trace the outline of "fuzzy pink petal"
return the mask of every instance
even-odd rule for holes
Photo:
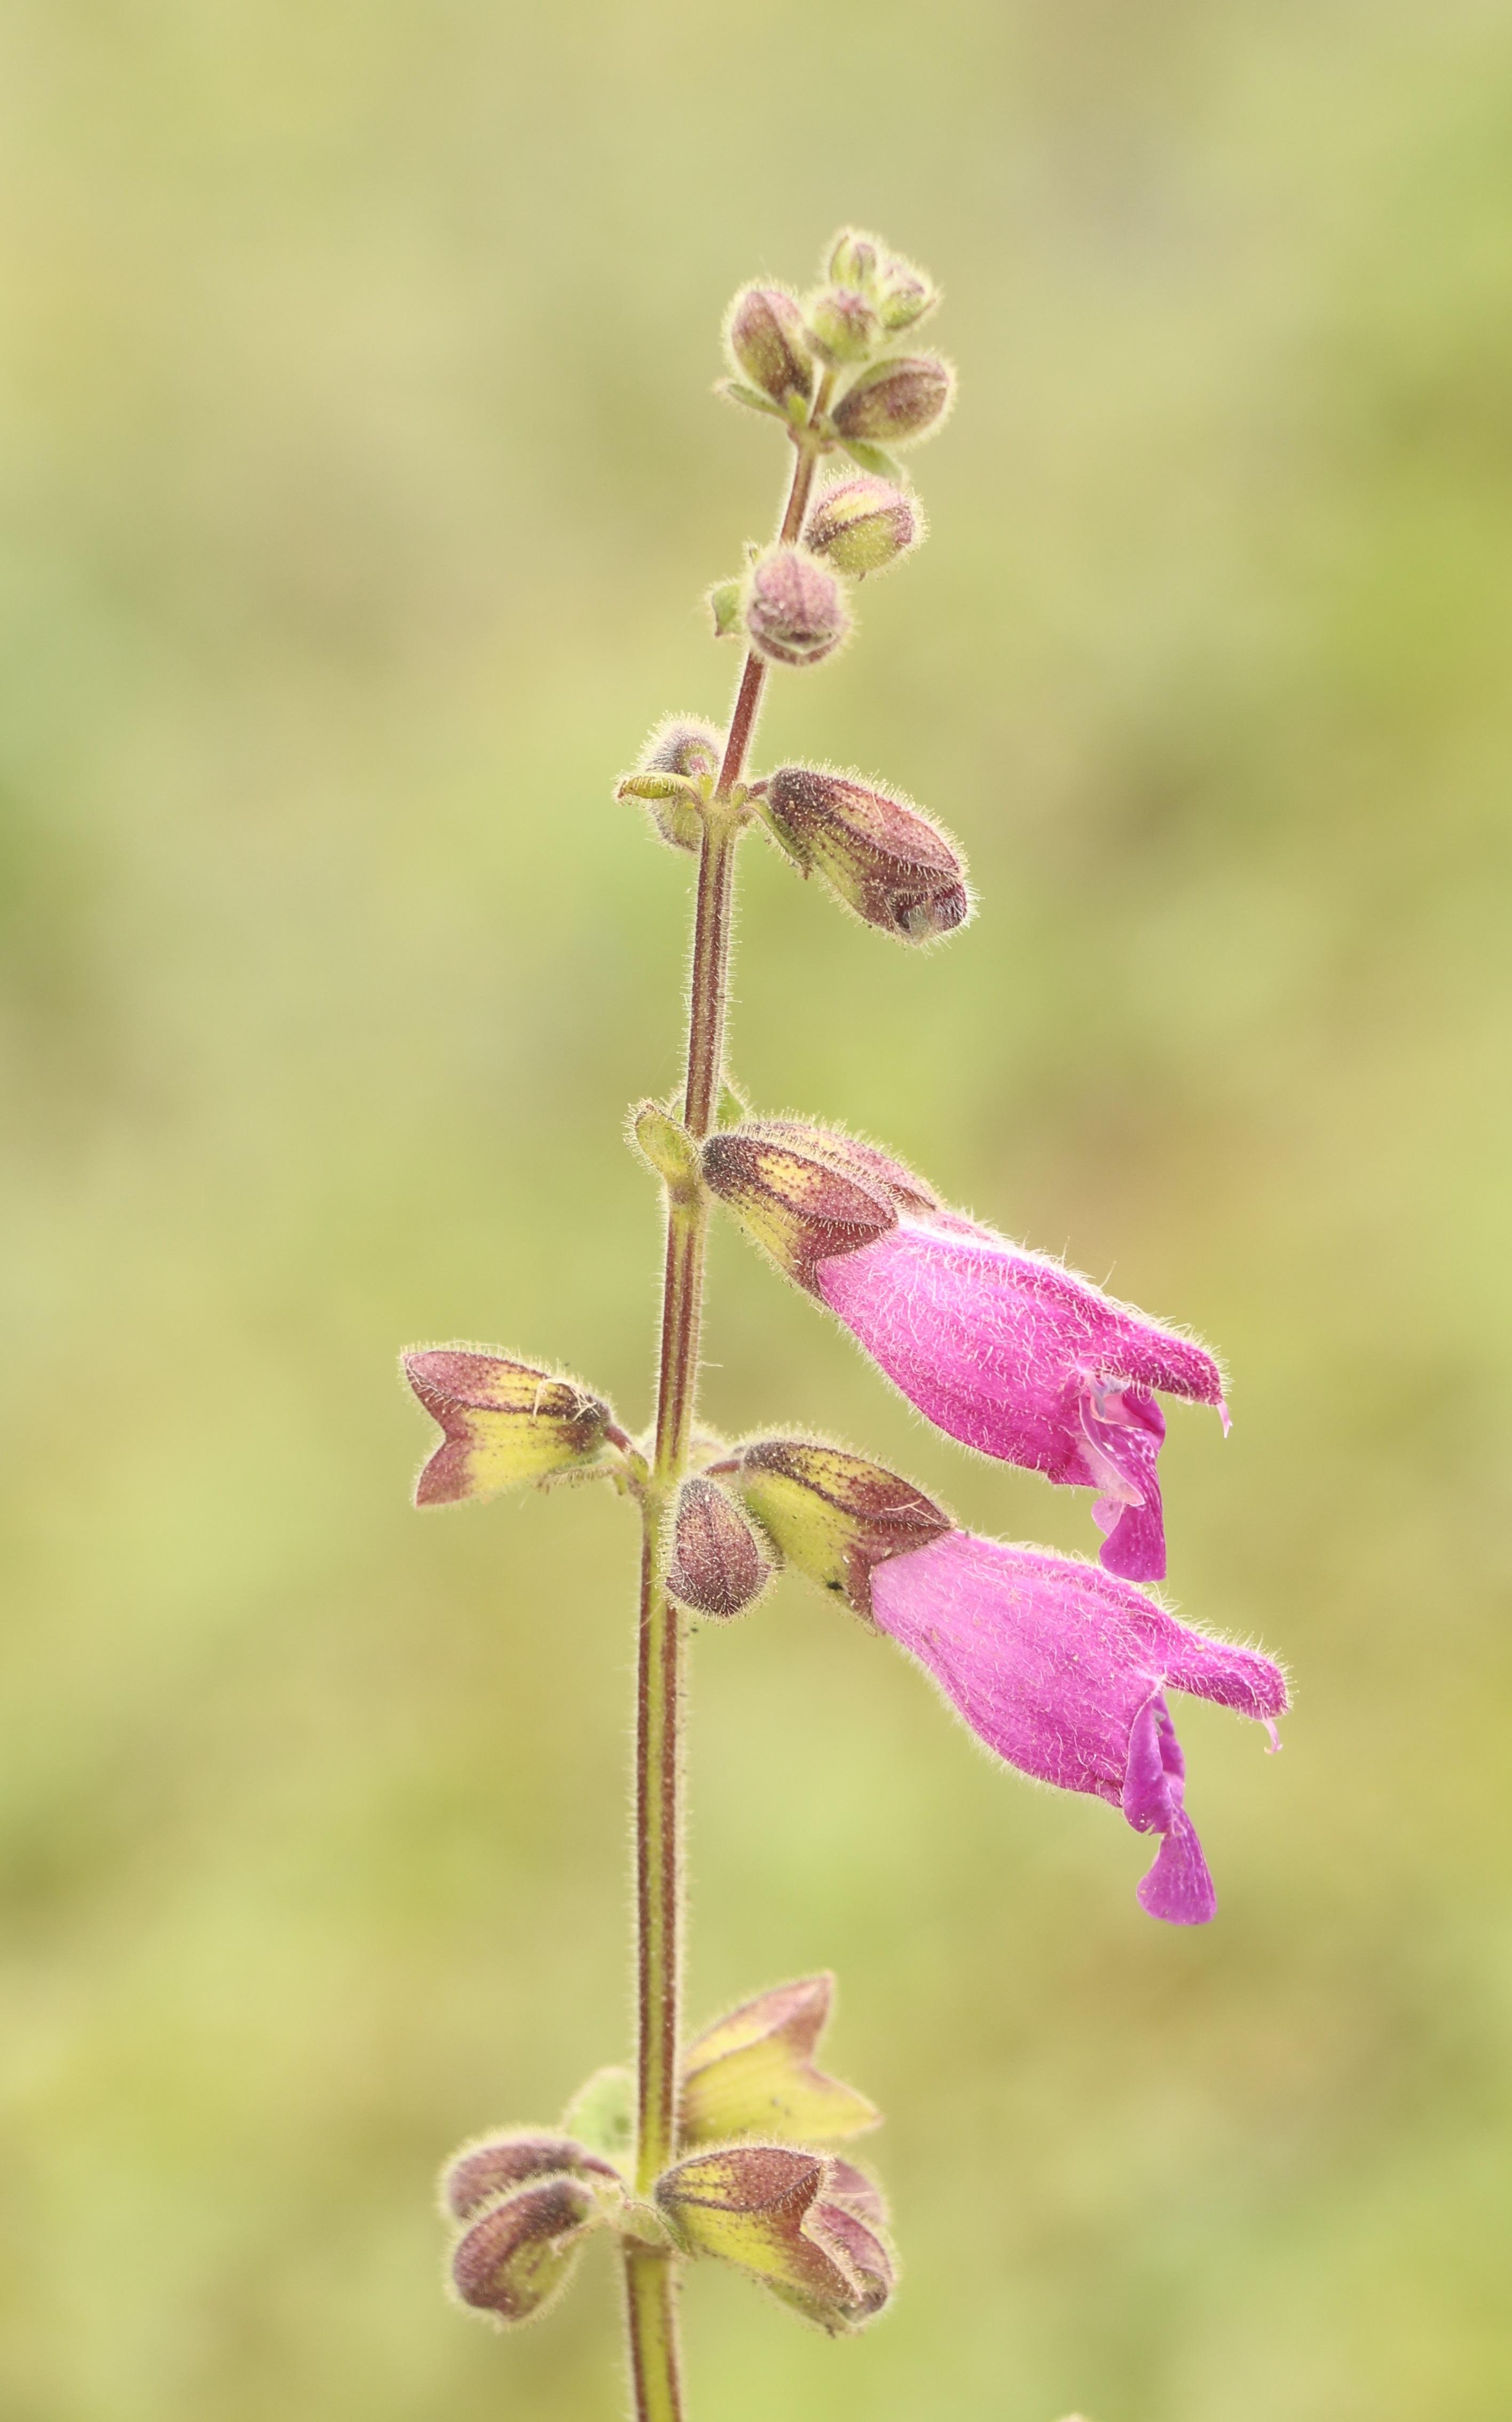
[[[1221,1375],[1204,1348],[1136,1315],[1070,1271],[967,1222],[905,1211],[897,1225],[857,1250],[826,1258],[814,1271],[819,1294],[907,1399],[947,1434],[988,1455],[1038,1470],[1056,1483],[1098,1489],[1098,1520],[1110,1533],[1102,1562],[1125,1579],[1156,1579],[1165,1570],[1164,1533],[1155,1461],[1165,1431],[1154,1389],[1221,1408]]]
[[[877,1566],[871,1580],[877,1626],[917,1657],[978,1736],[1002,1758],[1043,1782],[1097,1796],[1119,1807],[1135,1830],[1160,1833],[1163,1847],[1140,1895],[1152,1913],[1190,1924],[1212,1912],[1212,1885],[1184,1806],[1185,1763],[1162,1692],[1171,1683],[1265,1721],[1284,1709],[1286,1690],[1279,1669],[1256,1652],[1209,1638],[1181,1624],[1130,1584],[1093,1565],[956,1532]]]
[[[1164,1417],[1153,1395],[1145,1388],[1130,1387],[1110,1397],[1102,1391],[1091,1394],[1082,1408],[1083,1426],[1095,1450],[1111,1466],[1122,1485],[1116,1497],[1111,1491],[1096,1500],[1093,1517],[1108,1535],[1098,1557],[1104,1568],[1126,1580],[1141,1581],[1162,1580],[1167,1570],[1162,1501],[1156,1463],[1167,1431]],[[1115,1418],[1100,1417],[1104,1405]]]
[[[1090,1342],[1059,1270],[975,1237],[904,1221],[861,1250],[823,1262],[815,1273],[820,1294],[906,1397],[946,1432],[984,1453],[1083,1485],[1089,1480],[1075,1414],[1079,1387],[1077,1356]]]
[[[1182,1801],[1184,1763],[1163,1696],[1156,1691],[1141,1708],[1131,1728],[1122,1796],[1123,1812],[1128,1824],[1136,1831],[1168,1832]]]
[[[971,1727],[999,1755],[1039,1780],[1120,1802],[1132,1724],[1161,1679],[1113,1603],[1102,1604],[1102,1593],[1125,1588],[1088,1567],[956,1532],[877,1567],[871,1578],[877,1624],[922,1662]]]
[[[1141,1906],[1151,1915],[1171,1924],[1192,1925],[1208,1923],[1217,1911],[1217,1895],[1196,1832],[1184,1811],[1177,1811],[1170,1829],[1163,1835],[1156,1861],[1136,1889]]]

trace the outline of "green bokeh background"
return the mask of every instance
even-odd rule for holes
[[[759,272],[803,280],[827,230],[878,224],[948,289],[938,327],[962,373],[948,433],[916,459],[935,529],[840,664],[776,686],[764,752],[827,757],[879,772],[937,809],[970,854],[980,917],[945,950],[918,958],[843,920],[754,842],[746,853],[732,1064],[761,1104],[849,1120],[914,1158],[956,1200],[1213,1339],[1232,1371],[1236,1417],[1173,1419],[1171,1590],[1193,1614],[1263,1641],[1293,1670],[1285,1754],[1219,1711],[1187,1706],[1192,1801],[1223,1899],[1191,1936],[1135,1906],[1147,1848],[1093,1803],[1032,1790],[977,1754],[915,1671],[792,1581],[748,1624],[698,1643],[694,1683],[691,2011],[832,1963],[842,1975],[834,2058],[893,2115],[875,2149],[893,2192],[907,2273],[895,2313],[853,2345],[808,2334],[737,2281],[701,2274],[685,2303],[695,2422],[1502,2422],[1512,2408],[1506,1461],[1509,607],[1512,607],[1512,25],[1488,0],[577,7],[550,17],[484,0],[16,0],[6,13],[0,247],[10,300],[2,433],[7,1153],[0,2405],[10,2422],[608,2422],[622,2410],[609,2265],[595,2248],[569,2308],[507,2343],[438,2294],[437,2161],[493,2120],[552,2116],[589,2068],[627,2045],[626,1781],[634,1531],[623,1506],[590,1492],[418,1518],[407,1503],[427,1427],[393,1377],[402,1344],[467,1336],[564,1360],[646,1417],[659,1251],[654,1188],[622,1148],[627,1104],[673,1081],[687,869],[611,785],[658,714],[720,713],[735,668],[705,635],[701,587],[770,525],[781,448],[710,397],[720,310]],[[979,1528],[1091,1546],[1087,1502],[931,1438],[810,1307],[730,1235],[717,1237],[706,1404],[729,1428],[798,1421],[897,1461]]]

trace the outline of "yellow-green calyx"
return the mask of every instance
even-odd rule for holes
[[[450,1346],[406,1352],[402,1359],[403,1373],[417,1398],[442,1429],[445,1438],[419,1474],[415,1502],[426,1505],[490,1497],[515,1486],[622,1468],[609,1406],[575,1380],[491,1352]]]
[[[751,2133],[823,2142],[849,2137],[878,2125],[882,2115],[865,2096],[817,2068],[812,2057],[830,2013],[834,1986],[832,1975],[824,1974],[776,1988],[749,2000],[714,2024],[689,2045],[684,2059],[680,2133],[685,2145],[707,2145]]]
[[[920,1549],[954,1528],[951,1517],[906,1479],[867,1459],[822,1443],[780,1438],[756,1442],[738,1451],[729,1480],[770,1535],[784,1561],[871,1619],[870,1576],[875,1565]]]
[[[681,2251],[729,2262],[832,2336],[852,2333],[881,2311],[892,2288],[894,2271],[890,2251],[877,2230],[874,2189],[852,2165],[801,2147],[776,2144],[743,2144],[692,2156],[678,2162],[656,2182],[656,2204]]]

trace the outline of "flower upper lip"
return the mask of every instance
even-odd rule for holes
[[[923,1180],[876,1148],[837,1131],[780,1119],[756,1121],[711,1139],[702,1156],[705,1181],[789,1276],[826,1303],[910,1402],[950,1436],[987,1455],[1039,1470],[1056,1484],[1094,1487],[1104,1566],[1126,1579],[1159,1580],[1166,1570],[1163,1519],[1156,1466],[1165,1430],[1156,1391],[1214,1407],[1228,1428],[1221,1371],[1204,1346],[1113,1298],[1060,1262],[1018,1245],[944,1205]]]

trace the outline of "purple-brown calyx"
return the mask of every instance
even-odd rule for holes
[[[934,355],[886,358],[861,373],[834,409],[833,421],[843,439],[893,447],[915,441],[937,428],[948,411],[953,394],[953,375],[948,365]]]
[[[561,2135],[519,2130],[483,2138],[463,2147],[448,2165],[442,2182],[443,2202],[449,2216],[462,2222],[469,2219],[499,2196],[543,2178],[562,2175],[616,2181],[619,2176],[613,2165],[574,2139]]]
[[[834,652],[850,631],[850,619],[841,582],[819,558],[797,545],[778,544],[758,559],[751,571],[745,606],[745,627],[749,643],[766,659],[794,668],[819,663]]]
[[[732,305],[727,326],[727,341],[732,361],[745,377],[780,405],[792,398],[807,398],[814,376],[802,313],[794,298],[780,288],[752,286],[742,291]]]
[[[906,941],[927,941],[951,932],[965,921],[970,909],[962,857],[940,828],[909,803],[890,797],[856,780],[820,769],[794,766],[780,768],[756,789],[762,815],[803,872],[816,871],[839,899],[865,921]]]
[[[773,1563],[744,1512],[717,1482],[697,1473],[683,1481],[674,1511],[667,1587],[685,1607],[710,1619],[730,1619],[748,1610],[772,1578]]]

